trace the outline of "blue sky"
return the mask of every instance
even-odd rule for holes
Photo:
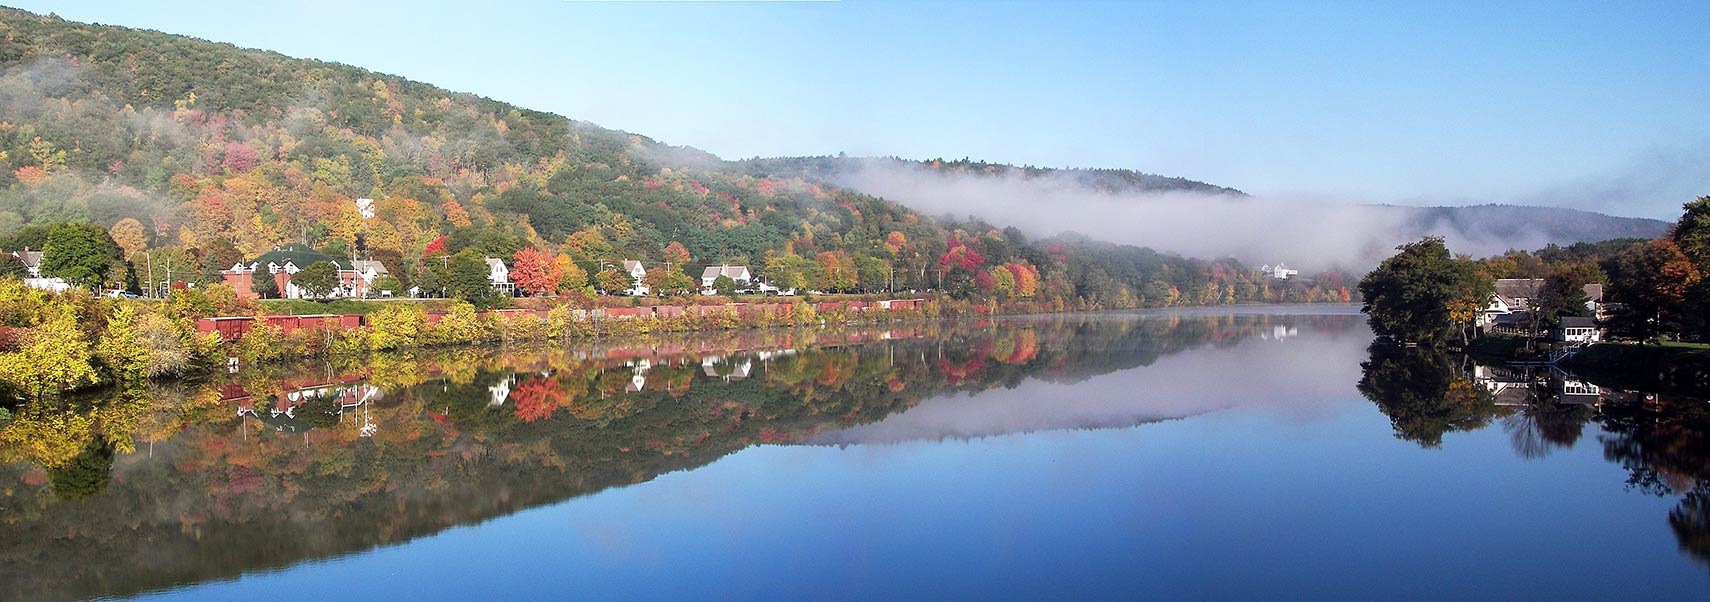
[[[1710,35],[1710,3],[1305,3],[828,2],[824,3],[344,2],[179,2],[19,2],[21,8],[79,20],[155,29],[370,68],[711,151],[727,158],[838,153],[981,159],[1048,166],[1122,167],[1213,182],[1259,194],[1407,204],[1518,202],[1576,207],[1672,219],[1691,196],[1710,194]]]

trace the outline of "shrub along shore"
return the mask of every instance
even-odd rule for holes
[[[443,346],[538,341],[563,341],[598,336],[901,321],[980,315],[1059,312],[1091,308],[1048,302],[977,303],[940,297],[927,299],[908,308],[854,311],[846,304],[828,311],[804,298],[776,299],[764,311],[740,310],[734,305],[719,310],[661,311],[614,320],[599,315],[624,313],[618,307],[594,313],[565,299],[527,299],[528,312],[477,311],[474,305],[458,300],[359,302],[258,302],[242,300],[230,287],[215,285],[173,291],[166,300],[100,298],[78,289],[58,295],[32,289],[12,278],[0,278],[0,401],[46,397],[122,383],[187,376],[224,367],[232,356],[247,363]],[[362,313],[367,326],[350,328],[333,324],[287,331],[258,320],[235,340],[225,341],[218,332],[203,332],[196,323],[205,318],[334,312]],[[622,299],[623,306],[651,306],[659,303]],[[843,296],[838,302],[865,299]],[[680,300],[675,307],[698,304]]]

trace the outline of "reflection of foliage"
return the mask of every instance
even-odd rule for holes
[[[1362,364],[1363,376],[1358,386],[1361,393],[1389,417],[1398,437],[1431,449],[1440,446],[1443,435],[1449,432],[1477,429],[1485,425],[1498,411],[1485,391],[1463,377],[1447,355],[1431,349],[1375,344],[1370,349],[1370,359]]]
[[[1525,405],[1502,419],[1503,430],[1509,434],[1513,448],[1520,457],[1527,459],[1545,458],[1557,448],[1571,448],[1581,436],[1585,423],[1593,417],[1595,412],[1590,405],[1564,403],[1555,397],[1548,389],[1535,386],[1531,389]]]
[[[91,497],[106,489],[109,481],[114,457],[113,450],[97,438],[90,441],[82,452],[66,464],[49,470],[54,496],[68,500],[79,500]]]
[[[1618,462],[1631,473],[1629,481],[1634,487],[1656,495],[1666,495],[1692,489],[1693,484],[1710,478],[1710,410],[1704,402],[1659,396],[1651,402],[1605,406],[1602,428],[1605,434],[1599,437],[1606,458]]]
[[[328,428],[339,423],[340,415],[340,408],[331,398],[314,398],[299,406],[294,412],[295,417],[311,427],[316,428]]]
[[[1702,562],[1710,565],[1710,487],[1701,482],[1698,490],[1688,494],[1682,500],[1669,514],[1669,523],[1676,536],[1682,550],[1687,552]]]

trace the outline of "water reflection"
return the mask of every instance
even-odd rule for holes
[[[1498,420],[1516,456],[1530,460],[1544,459],[1559,450],[1571,449],[1582,439],[1588,426],[1595,426],[1604,457],[1628,470],[1628,488],[1651,495],[1680,498],[1667,517],[1682,549],[1710,567],[1710,519],[1705,498],[1710,489],[1710,403],[1703,398],[1648,393],[1603,386],[1549,365],[1485,365],[1466,357],[1425,349],[1373,344],[1358,389],[1390,419],[1397,437],[1431,448],[1441,447],[1445,433],[1481,429]]]
[[[1241,315],[1185,312],[1167,315],[1030,318],[983,322],[809,331],[721,333],[596,343],[568,349],[468,350],[377,356],[334,363],[250,367],[208,382],[117,393],[111,397],[24,406],[0,435],[0,499],[11,514],[0,525],[0,573],[8,577],[4,597],[16,599],[127,595],[359,551],[700,465],[755,444],[799,443],[902,414],[927,399],[1008,391],[1032,382],[1067,384],[1150,365],[1165,357],[1198,348],[1230,348],[1242,340],[1287,338],[1304,329],[1356,333],[1356,316]],[[1076,414],[1067,422],[1014,422],[1017,430],[1133,425],[1160,417],[1142,405],[1109,414]],[[1161,414],[1176,417],[1206,410],[1193,405]],[[104,566],[80,561],[91,557],[128,560]]]
[[[1666,519],[1683,549],[1710,558],[1706,405],[1701,401],[1617,391],[1544,369],[1481,366],[1463,357],[1367,346],[1371,336],[1355,314],[1301,315],[1284,310],[1158,312],[799,331],[717,333],[611,341],[558,349],[472,349],[378,356],[329,363],[253,366],[209,380],[19,407],[0,433],[0,579],[0,598],[27,600],[129,595],[223,579],[410,542],[448,529],[704,466],[752,445],[894,445],[899,455],[918,442],[1076,429],[1120,429],[1144,436],[1155,422],[1176,420],[1218,423],[1218,416],[1264,415],[1258,430],[1330,418],[1356,408],[1364,426],[1377,415],[1348,388],[1351,382],[1387,416],[1402,448],[1454,448],[1457,434],[1481,429],[1504,436],[1517,455],[1545,462],[1592,439],[1629,474],[1629,488],[1677,500]],[[1220,437],[1213,430],[1175,462],[1243,446],[1238,429]],[[1344,452],[1325,442],[1300,440],[1298,469]],[[1342,508],[1322,506],[1320,522],[1333,525]]]

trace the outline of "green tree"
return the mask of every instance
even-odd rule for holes
[[[23,278],[27,276],[28,272],[21,260],[9,252],[0,252],[0,277],[4,277]]]
[[[696,280],[680,270],[668,269],[664,278],[659,284],[660,290],[654,292],[662,294],[677,296],[683,296],[691,294],[696,288]]]
[[[107,327],[96,346],[96,354],[118,381],[138,380],[145,374],[149,363],[149,350],[140,339],[137,306],[130,304],[125,304],[116,309],[108,320]]]
[[[863,255],[855,259],[858,287],[862,292],[877,292],[886,289],[890,280],[890,263],[882,259]]]
[[[1428,237],[1423,240],[1398,247],[1399,253],[1387,259],[1375,270],[1367,275],[1358,286],[1365,300],[1362,309],[1373,329],[1380,336],[1396,341],[1432,346],[1443,345],[1458,331],[1465,339],[1465,331],[1494,293],[1494,282],[1479,271],[1471,261],[1451,257],[1441,238]]]
[[[736,292],[736,282],[728,276],[721,274],[713,280],[712,287],[719,295],[728,297],[733,296]]]
[[[1676,245],[1698,268],[1701,272],[1710,273],[1710,196],[1704,196],[1684,205],[1684,210],[1670,236]]]
[[[276,279],[273,274],[269,273],[264,266],[260,266],[251,276],[250,290],[264,299],[279,297],[279,290]]]
[[[1553,324],[1564,316],[1584,316],[1590,312],[1586,304],[1590,301],[1584,291],[1584,287],[1591,282],[1593,277],[1584,266],[1565,265],[1557,267],[1546,276],[1539,290],[1535,305],[1541,318],[1548,324]],[[1597,269],[1591,265],[1590,270]]]
[[[613,295],[621,294],[627,289],[633,287],[633,280],[630,274],[615,268],[609,268],[599,272],[595,278],[595,285],[602,293]]]
[[[768,281],[772,286],[782,290],[789,290],[794,289],[799,291],[808,287],[816,278],[819,266],[815,261],[795,255],[777,255],[767,260],[765,270]]]
[[[459,252],[451,257],[445,271],[445,285],[450,296],[462,299],[479,308],[489,308],[497,303],[498,297],[490,279],[490,270],[485,260],[485,255],[472,247]]]
[[[91,288],[101,288],[113,263],[119,261],[122,251],[113,241],[104,229],[90,224],[58,223],[51,228],[44,246],[41,269],[43,276],[62,278],[73,285]]]
[[[314,263],[300,270],[291,276],[290,282],[303,292],[304,297],[314,299],[323,299],[330,295],[339,285],[339,278],[337,266],[331,262],[322,261]]]

